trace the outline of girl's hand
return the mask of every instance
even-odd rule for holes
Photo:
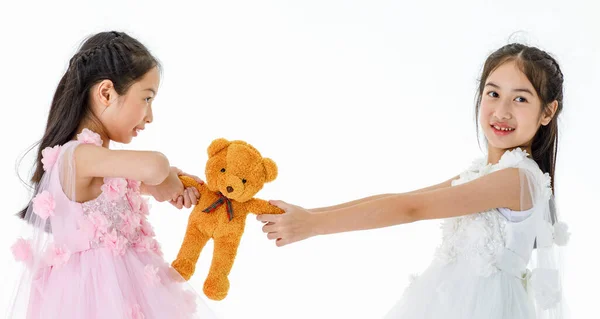
[[[159,202],[177,200],[178,197],[184,193],[184,187],[178,176],[180,170],[174,167],[171,167],[169,174],[165,180],[161,184],[153,186],[151,185],[146,185],[145,190],[148,194],[152,196]]]
[[[318,215],[312,214],[304,208],[286,203],[282,201],[270,201],[270,203],[284,210],[285,214],[262,214],[257,216],[257,220],[261,221],[268,224],[263,226],[263,232],[267,233],[267,239],[276,239],[276,245],[280,247],[292,243],[317,235],[316,226],[318,226],[316,219]]]
[[[179,195],[176,199],[168,201],[172,204],[172,205],[179,209],[181,209],[184,207],[189,208],[192,206],[197,204],[200,197],[200,195],[198,191],[195,187],[189,187],[184,190],[182,195]]]
[[[197,205],[200,194],[197,188],[193,187],[189,187],[184,190],[183,194],[179,196],[175,199],[169,202],[178,209],[182,209],[184,207],[189,208],[194,205]],[[200,184],[204,184],[204,181],[198,177],[194,175],[188,174],[178,169],[176,174],[179,176],[187,176],[192,178]]]

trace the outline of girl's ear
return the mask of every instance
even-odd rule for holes
[[[546,106],[542,116],[541,123],[544,126],[548,125],[551,121],[557,110],[558,104],[559,103],[555,100]]]
[[[96,103],[101,105],[107,108],[117,96],[116,90],[114,88],[114,83],[110,80],[104,80],[97,84],[95,89],[92,92],[92,98]]]

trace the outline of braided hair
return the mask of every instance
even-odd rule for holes
[[[87,118],[94,119],[89,103],[89,92],[93,85],[104,80],[112,81],[116,92],[120,95],[125,94],[131,85],[141,78],[154,67],[160,67],[159,62],[151,54],[146,47],[137,40],[122,32],[111,31],[96,34],[87,39],[76,54],[70,59],[68,68],[58,84],[49,111],[45,132],[39,144],[35,166],[35,171],[31,179],[32,185],[36,190],[44,172],[42,162],[42,151],[48,146],[62,145],[75,138],[78,129],[83,120]],[[19,218],[24,218],[28,207],[18,213]]]

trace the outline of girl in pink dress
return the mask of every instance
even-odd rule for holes
[[[167,318],[216,318],[198,295],[163,259],[151,225],[147,222],[148,202],[142,195],[151,195],[158,201],[168,201],[178,207],[195,205],[199,194],[192,189],[185,189],[177,176],[183,173],[170,165],[166,157],[159,152],[116,150],[108,149],[109,142],[129,143],[152,119],[152,103],[159,86],[159,63],[142,44],[125,33],[103,32],[90,37],[70,61],[68,69],[59,83],[51,105],[46,129],[40,144],[33,181],[35,192],[30,204],[18,215],[25,220],[23,235],[11,246],[14,257],[23,266],[7,317],[12,318],[59,318],[63,319],[122,318],[140,319]]]

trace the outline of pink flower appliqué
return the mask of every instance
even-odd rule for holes
[[[140,214],[145,215],[149,215],[150,204],[149,203],[147,198],[142,198],[142,201],[140,209]]]
[[[143,219],[141,221],[141,232],[146,236],[155,236],[155,233],[152,226],[151,225],[147,220]]]
[[[137,252],[153,252],[160,256],[162,256],[162,252],[160,248],[160,246],[157,241],[153,238],[145,236],[141,236],[139,240],[135,245],[135,248]]]
[[[159,284],[161,281],[160,277],[158,275],[158,267],[156,267],[152,265],[146,265],[144,269],[144,275],[146,282],[148,285],[153,287]]]
[[[139,227],[141,223],[141,219],[139,215],[131,213],[126,213],[124,214],[120,214],[120,216],[122,220],[120,227],[120,231],[125,234],[131,235],[134,234],[135,230]]]
[[[138,213],[140,213],[142,206],[142,198],[139,193],[136,192],[130,188],[126,191],[126,196],[129,203],[133,212]]]
[[[134,242],[133,244],[133,248],[138,252],[145,252],[148,250],[147,245],[148,247],[147,242],[150,238],[150,237],[143,236],[139,236]]]
[[[55,203],[52,195],[47,191],[43,191],[34,197],[32,201],[33,205],[33,212],[45,221],[49,216],[54,216]]]
[[[127,246],[127,239],[122,236],[118,235],[115,229],[113,229],[111,233],[106,234],[105,238],[104,236],[105,243],[108,248],[112,250],[114,255],[123,255]]]
[[[58,144],[57,146],[51,147],[46,147],[42,152],[42,158],[41,163],[42,161],[44,171],[48,171],[56,162],[58,158],[61,148]]]
[[[93,212],[88,215],[83,217],[79,224],[79,226],[84,232],[88,234],[88,238],[95,240],[99,238],[102,235],[108,232],[108,230],[110,223],[104,214],[97,212]]]
[[[140,190],[141,182],[129,179],[127,179],[128,188],[135,192],[140,192]]]
[[[98,211],[95,211],[88,215],[88,217],[93,224],[97,230],[99,232],[102,234],[107,233],[109,228],[111,224],[107,217],[102,213]]]
[[[71,254],[67,247],[63,245],[58,247],[51,243],[48,247],[46,253],[46,261],[49,265],[56,266],[60,266],[65,264],[70,258]]]
[[[22,238],[18,238],[16,242],[11,246],[12,253],[16,261],[20,261],[27,262],[32,258],[32,254],[30,241]]]
[[[149,250],[154,252],[155,253],[160,256],[163,256],[162,251],[160,245],[156,239],[152,238],[149,242],[149,247],[148,245]]]
[[[98,146],[102,146],[102,140],[99,134],[96,133],[86,128],[84,129],[83,129],[81,133],[77,135],[77,140],[82,143],[85,144],[94,144]]]
[[[141,307],[137,304],[132,304],[126,311],[126,317],[129,319],[145,319],[145,317],[141,310]]]
[[[105,178],[104,183],[101,187],[102,192],[106,195],[108,200],[115,200],[120,198],[124,196],[127,189],[127,183],[125,179],[121,178]]]

